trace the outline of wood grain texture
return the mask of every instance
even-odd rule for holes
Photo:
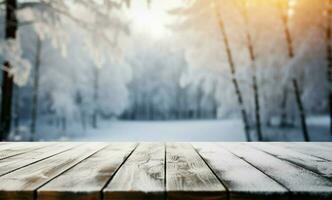
[[[111,143],[106,147],[69,170],[59,176],[39,189],[37,193],[38,200],[62,200],[60,199],[71,200],[77,199],[84,200],[86,199],[91,200],[101,200],[101,191],[116,171],[127,157],[132,151],[137,144],[131,143]]]
[[[318,145],[324,146],[330,149],[330,151],[332,147],[332,143],[330,142],[317,142],[317,146]],[[314,142],[314,144],[315,144],[315,143]]]
[[[331,142],[297,142],[299,146],[303,146],[307,147],[311,148],[309,147],[317,148],[323,151],[326,150],[324,151],[328,150],[326,151],[332,151],[332,146]]]
[[[106,146],[106,143],[84,143],[86,144],[81,144],[77,147],[47,159],[28,166],[5,175],[0,177],[0,199],[23,200],[30,200],[34,199],[35,191],[40,187],[52,179],[61,174],[97,151]]]
[[[315,156],[317,157],[331,161],[332,161],[332,148],[325,148],[325,145],[323,148],[318,145],[320,144],[312,143],[294,142],[279,142],[274,144],[281,146],[285,148],[291,149],[295,151],[309,155]]]
[[[166,148],[166,181],[167,199],[171,200],[180,199],[227,199],[227,194],[226,190],[224,187],[191,145],[187,143],[167,143]]]
[[[51,143],[44,142],[36,143],[25,142],[22,142],[18,143],[11,143],[6,145],[0,146],[0,160],[8,158],[12,156],[13,156],[29,152],[34,150],[37,149],[50,145]]]
[[[111,181],[103,191],[105,200],[127,200],[154,199],[158,200],[164,198],[164,184],[165,176],[164,172],[165,158],[165,148],[164,144],[160,143],[141,143],[135,150],[125,163],[124,163]]]
[[[280,159],[296,164],[302,167],[310,170],[314,172],[331,180],[332,180],[332,161],[330,161],[313,156],[297,152],[290,149],[280,147],[280,146],[275,145],[272,143],[250,143],[249,145],[259,149],[265,152],[275,156]]]
[[[23,143],[13,143],[0,143],[0,156],[2,152],[0,159],[0,200],[24,200],[91,199],[131,200],[150,199],[229,199],[233,200],[262,199],[299,199],[303,200],[332,199],[331,163],[332,143],[187,143],[170,143],[166,144],[158,143],[141,143],[134,151],[135,145],[131,143],[65,143],[61,142]]]
[[[284,161],[266,153],[256,149],[244,144],[236,143],[218,143],[223,148],[224,148],[238,156],[242,158],[278,182],[291,191],[291,195],[292,199],[302,199],[300,200],[309,199],[332,199],[332,183],[327,179],[312,172],[308,170],[291,163]]]
[[[21,154],[4,159],[0,160],[0,176],[9,173],[18,169],[47,158],[59,153],[63,152],[69,149],[74,147],[76,144],[72,143],[51,143],[46,146],[45,147],[36,149],[23,154]]]
[[[10,142],[0,142],[0,147],[2,147],[2,146],[10,144]]]
[[[234,200],[246,200],[253,199],[257,200],[274,199],[288,199],[287,189],[286,189],[263,173],[254,167],[238,157],[226,150],[219,147],[215,144],[211,143],[192,143],[199,153],[227,188],[229,192],[229,199]]]
[[[0,144],[3,144],[1,145],[0,146],[0,151],[5,150],[3,149],[8,149],[8,147],[13,148],[17,147],[22,148],[23,145],[23,147],[27,145],[28,145],[32,146],[30,145],[37,145],[29,142],[0,142]]]

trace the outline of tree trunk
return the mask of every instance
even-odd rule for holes
[[[131,111],[132,109],[131,113],[132,112],[131,116],[132,114],[131,119],[133,120],[137,119],[138,113],[138,107],[139,107],[138,103],[138,99],[137,95],[138,96],[135,92],[134,90],[133,92],[133,96],[134,100],[132,106],[132,107]]]
[[[4,70],[3,72],[2,89],[2,97],[1,110],[0,137],[0,141],[6,140],[10,132],[11,122],[11,108],[12,104],[13,84],[13,77],[9,72],[8,70]],[[7,40],[12,39],[16,39],[16,34],[18,26],[16,15],[17,4],[16,0],[5,0],[6,10],[5,33],[5,39]],[[7,68],[8,69],[12,68],[11,67],[11,63],[10,65],[9,61],[5,61],[3,66]]]
[[[329,54],[328,59],[328,78],[330,86],[329,88],[329,94],[328,96],[329,100],[329,104],[330,120],[330,134],[332,137],[332,92],[330,87],[331,87],[332,83],[332,48],[330,44],[329,46],[328,49],[329,47],[328,54]]]
[[[94,91],[93,95],[94,103],[94,109],[92,119],[92,127],[96,129],[98,128],[98,124],[99,106],[99,69],[95,68],[93,70],[94,79],[93,83]]]
[[[306,121],[306,116],[305,111],[301,97],[299,89],[299,87],[297,79],[293,75],[292,79],[297,106],[299,110],[300,115],[301,123],[303,134],[305,141],[309,141],[308,132]],[[289,19],[288,14],[284,14],[283,9],[282,11],[282,7],[280,4],[280,13],[281,19],[283,23],[284,27],[284,32],[288,49],[288,53],[289,59],[293,59],[294,57],[294,53],[293,42],[290,31],[288,25],[288,23]],[[288,8],[288,0],[287,2],[287,10]]]
[[[92,119],[92,127],[95,129],[99,128],[98,127],[98,114],[96,110],[93,112]]]
[[[263,139],[261,125],[260,107],[259,98],[259,92],[258,88],[257,79],[256,75],[253,75],[253,87],[254,95],[255,105],[255,109],[256,127],[256,133],[259,141],[262,141]]]
[[[202,108],[201,104],[202,100],[202,93],[201,89],[198,89],[197,93],[196,94],[196,103],[195,114],[195,118],[197,119],[201,119],[202,117]]]
[[[80,115],[82,128],[85,132],[87,128],[86,123],[86,114],[84,110],[82,109],[84,108],[81,108]]]
[[[177,119],[181,119],[181,114],[183,107],[182,109],[181,98],[181,89],[179,85],[176,89],[176,101],[175,108],[173,108],[174,112],[174,118]]]
[[[33,141],[36,130],[36,126],[38,110],[38,101],[39,87],[39,83],[40,65],[42,43],[41,41],[37,36],[37,42],[36,51],[34,76],[33,85],[32,107],[31,120],[31,125],[30,130],[31,132],[30,141]]]
[[[244,129],[247,141],[250,141],[250,134],[248,116],[244,106],[242,94],[239,87],[238,81],[236,76],[236,72],[235,65],[233,59],[232,53],[230,48],[228,38],[225,29],[223,20],[220,14],[219,6],[219,2],[217,0],[217,6],[215,6],[220,28],[224,41],[225,50],[227,54],[230,69],[232,78],[232,82],[235,89],[235,91],[240,109],[241,114],[244,125]]]
[[[287,125],[287,110],[288,94],[288,90],[286,86],[283,91],[283,93],[281,105],[281,110],[280,123],[280,127],[286,127]]]
[[[11,124],[12,105],[13,87],[13,76],[9,74],[9,72],[5,70],[3,72],[2,91],[1,113],[1,132],[0,139],[1,141],[6,140],[10,132]],[[10,68],[10,63],[5,61],[4,65],[6,68]]]
[[[147,97],[145,100],[145,106],[146,120],[151,120],[151,109],[150,102]]]
[[[14,97],[14,121],[13,126],[14,124],[14,129],[15,135],[18,135],[19,134],[20,118],[20,88],[18,86],[14,86],[14,94],[15,92]]]
[[[300,115],[301,120],[301,124],[303,132],[304,140],[308,142],[309,141],[309,137],[308,132],[306,121],[306,116],[305,112],[301,98],[300,92],[297,80],[295,79],[293,79],[293,84],[295,92],[296,98],[297,103]]]
[[[216,99],[214,95],[216,90],[216,86],[215,84],[213,88],[212,92],[213,91],[210,95],[210,97],[212,101],[212,108],[211,113],[210,115],[212,119],[216,119],[218,118],[217,114],[218,116],[218,104]]]
[[[261,123],[260,110],[259,91],[257,80],[256,67],[255,63],[256,57],[254,50],[254,48],[251,36],[249,29],[249,19],[247,7],[248,6],[244,5],[245,7],[243,11],[243,15],[246,25],[246,29],[247,29],[246,33],[247,41],[247,46],[251,62],[252,70],[252,76],[253,92],[255,108],[255,113],[256,129],[256,133],[259,141],[261,141],[263,140],[262,136]]]
[[[329,92],[329,101],[330,115],[330,133],[332,137],[332,92]]]
[[[61,116],[60,120],[61,118],[61,126],[63,133],[64,136],[67,128],[67,121],[65,116]]]
[[[328,0],[327,4],[327,8],[326,33],[326,42],[327,64],[327,76],[329,83],[330,87],[329,88],[329,103],[330,121],[330,133],[332,137],[332,93],[331,89],[332,81],[332,43],[331,45],[332,31],[331,23],[332,17],[332,0]]]
[[[59,129],[60,129],[61,124],[60,120],[60,116],[56,114],[55,116],[55,120],[56,128]]]

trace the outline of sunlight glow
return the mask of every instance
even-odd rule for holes
[[[170,6],[174,6],[174,3],[165,3],[160,2],[156,3],[152,3],[149,8],[146,3],[142,3],[143,1],[133,1],[133,5],[131,7],[129,11],[129,15],[136,29],[151,35],[154,39],[160,39],[167,36],[171,32],[165,27],[171,22],[172,18],[167,12],[170,8]]]
[[[294,7],[296,6],[297,2],[297,0],[288,0],[288,12],[287,10],[288,17],[292,17],[293,16],[295,12]]]
[[[167,30],[165,29],[164,25],[166,21],[164,16],[163,16],[159,13],[152,10],[146,9],[137,9],[132,12],[132,15],[133,19],[137,26],[143,30],[147,31],[151,33],[153,37],[159,38],[163,37]]]

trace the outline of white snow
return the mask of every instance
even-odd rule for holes
[[[329,180],[317,175],[317,174],[293,164],[285,162],[275,157],[250,147],[242,144],[232,143],[223,143],[222,146],[236,155],[243,158],[250,163],[254,165],[259,169],[285,186],[293,191],[301,193],[312,192],[317,192],[317,193],[325,191],[332,192],[332,183],[328,181]]]
[[[64,132],[59,128],[49,125],[45,121],[40,123],[36,137],[40,140],[54,140],[97,141],[159,141],[163,142],[174,141],[208,141],[212,142],[217,141],[245,141],[245,136],[243,132],[243,126],[241,120],[234,119],[236,120],[199,120],[177,121],[126,121],[116,120],[100,121],[97,129],[89,128],[84,130],[79,123],[68,124],[66,132]],[[25,140],[30,137],[28,131],[26,132],[21,132],[19,140]],[[16,135],[12,135],[13,140]]]
[[[185,120],[163,121],[135,121],[113,120],[99,120],[97,129],[92,129],[89,124],[85,131],[81,124],[74,121],[69,121],[65,132],[61,128],[51,124],[48,118],[39,119],[36,136],[40,140],[50,140],[103,141],[159,141],[163,142],[174,141],[202,142],[235,141],[245,141],[246,139],[243,130],[243,122],[239,119],[200,120]],[[269,127],[263,127],[263,132],[264,140],[269,141],[303,141],[301,128],[299,126],[291,128]],[[332,141],[332,138],[329,131],[329,123],[328,116],[318,116],[308,118],[309,137],[311,141]],[[29,128],[23,128],[30,125],[26,122],[20,127],[20,138],[13,134],[11,137],[14,140],[25,140],[29,138]],[[251,132],[251,138],[256,141],[255,132],[253,129]]]
[[[237,120],[196,120],[194,121],[161,121],[157,122],[141,121],[117,121],[102,123],[100,129],[90,131],[87,137],[77,139],[90,140],[95,140],[136,141],[245,141],[245,137],[243,133],[242,122]]]

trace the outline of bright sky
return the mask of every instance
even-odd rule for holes
[[[173,17],[166,12],[171,9],[176,7],[181,6],[181,0],[175,0],[159,1],[153,0],[149,9],[146,0],[136,0],[132,2],[131,7],[129,11],[129,15],[136,30],[144,32],[151,34],[152,38],[159,39],[167,36],[171,32],[165,27],[169,24],[172,23]]]

